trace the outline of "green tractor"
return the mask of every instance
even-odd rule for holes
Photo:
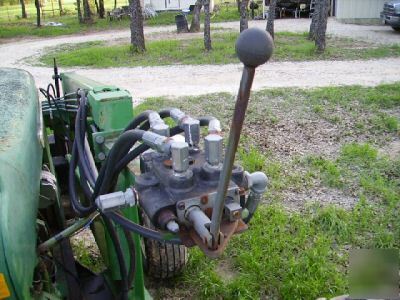
[[[187,247],[197,246],[209,257],[214,258],[221,254],[232,235],[245,230],[267,186],[267,178],[262,172],[248,173],[234,161],[256,66],[266,62],[272,54],[273,42],[263,30],[249,29],[241,34],[236,44],[237,55],[244,64],[244,69],[231,127],[228,144],[223,156],[223,140],[219,121],[211,116],[193,118],[175,107],[135,114],[130,93],[116,86],[105,85],[73,73],[59,73],[55,64],[53,80],[46,89],[40,88],[41,101],[32,76],[23,70],[0,68],[0,105],[1,109],[0,144],[0,299],[152,299],[144,285],[144,270],[154,278],[169,278],[181,272],[188,260]],[[106,269],[97,275],[77,262],[69,238],[85,228],[91,229]],[[169,127],[163,119],[172,118],[177,125]],[[208,127],[207,136],[201,137],[201,126]]]

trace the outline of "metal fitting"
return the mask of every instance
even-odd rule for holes
[[[166,224],[166,229],[169,231],[173,233],[178,233],[180,228],[179,227],[178,222],[177,224],[175,220],[172,220],[170,221]]]
[[[174,119],[175,122],[179,124],[180,128],[184,130],[185,137],[185,141],[189,144],[190,147],[197,147],[199,143],[200,139],[200,121],[193,118],[187,115],[183,112],[176,108],[174,108],[170,110],[170,115],[172,119]]]
[[[177,173],[183,173],[187,171],[189,167],[189,148],[187,143],[185,142],[172,142],[170,152],[171,150],[172,164],[173,170]]]
[[[219,120],[215,118],[214,118],[210,120],[208,126],[208,133],[211,134],[218,134],[222,131],[221,129],[221,125]]]
[[[262,172],[255,172],[250,174],[247,170],[244,174],[247,182],[247,188],[254,192],[255,193],[259,194],[263,194],[266,190],[268,183],[268,179],[266,175]]]
[[[210,248],[212,245],[212,237],[209,231],[209,228],[211,224],[211,221],[198,206],[193,206],[188,209],[187,210],[185,216],[188,221],[192,224],[196,232],[201,238],[205,244],[207,244]]]
[[[98,208],[104,213],[122,208],[128,206],[132,207],[132,206],[136,205],[137,201],[137,195],[135,190],[129,187],[125,192],[121,191],[111,193],[98,196],[95,201]]]
[[[224,213],[225,215],[229,220],[231,222],[241,219],[242,215],[242,208],[239,203],[235,202],[228,202],[230,203],[226,203],[224,209]]]
[[[170,153],[170,147],[169,138],[166,137],[150,131],[146,131],[143,135],[142,140],[144,143],[153,149],[161,153],[168,154]]]
[[[163,136],[169,136],[170,132],[169,130],[170,130],[169,126],[167,125],[157,112],[151,112],[148,117],[150,125],[150,128],[153,132]]]
[[[266,190],[268,183],[268,178],[264,173],[260,172],[255,172],[251,174],[245,171],[245,177],[247,182],[247,186],[250,190],[250,192],[246,202],[245,207],[248,211],[248,216],[242,219],[247,223],[251,219],[257,208],[261,200],[262,196]]]
[[[205,155],[207,163],[212,166],[221,166],[223,147],[223,139],[220,135],[214,134],[209,134],[204,138],[205,148]]]

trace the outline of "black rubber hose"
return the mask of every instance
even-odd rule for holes
[[[151,110],[147,110],[141,113],[137,116],[128,124],[124,130],[124,132],[129,131],[127,130],[132,130],[136,128],[142,123],[147,120],[150,113],[154,111]]]
[[[129,290],[133,285],[133,282],[135,277],[136,265],[136,256],[135,249],[136,249],[134,240],[133,239],[132,234],[129,230],[123,229],[124,235],[127,241],[130,256],[129,257],[130,262],[129,265],[130,265],[128,275],[128,286]]]
[[[209,116],[205,116],[198,118],[198,119],[200,123],[200,126],[208,126],[210,122],[210,121],[215,119],[215,117]]]
[[[71,160],[70,159],[69,174],[69,194],[72,206],[74,210],[80,218],[88,215],[96,210],[96,208],[93,204],[87,207],[82,205],[79,200],[76,189],[76,184],[75,171],[77,164],[77,157],[78,153],[76,145],[75,141],[73,144]]]
[[[129,290],[128,283],[128,274],[126,268],[125,260],[123,254],[123,253],[119,239],[114,227],[114,226],[110,220],[106,215],[102,214],[103,219],[108,232],[109,232],[117,257],[119,265],[121,278],[122,288],[122,292],[121,299],[126,300],[124,299],[128,299],[128,294]]]
[[[84,177],[88,181],[90,186],[94,187],[95,183],[95,179],[88,164],[85,152],[84,145],[84,140],[86,132],[86,109],[87,109],[85,100],[83,100],[80,105],[76,116],[75,123],[75,138],[74,143],[76,143],[77,148],[79,157],[78,162],[80,169],[83,172],[79,175]]]
[[[182,244],[182,242],[179,238],[175,238],[167,239],[159,232],[142,226],[138,224],[132,222],[128,219],[114,212],[110,212],[106,214],[110,219],[121,226],[125,229],[136,233],[146,238],[157,240],[157,241],[162,242],[174,244]]]
[[[117,140],[114,144],[109,153],[106,160],[101,169],[98,178],[97,178],[93,194],[94,199],[99,195],[104,194],[108,192],[113,181],[114,173],[114,168],[120,159],[126,155],[135,142],[141,139],[145,131],[135,129],[137,130],[129,130],[123,133]]]
[[[141,145],[137,147],[125,155],[117,164],[114,171],[114,177],[118,175],[129,163],[130,162],[144,152],[150,148],[149,146],[145,144],[141,144]],[[171,137],[177,134],[181,133],[184,131],[178,126],[174,126],[176,127],[171,128],[170,133]]]

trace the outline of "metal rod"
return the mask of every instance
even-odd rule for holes
[[[249,100],[250,92],[256,68],[245,66],[243,71],[233,117],[230,129],[229,140],[225,154],[224,162],[218,185],[216,199],[214,205],[210,229],[210,232],[213,238],[213,246],[214,248],[218,247],[220,227],[227,189],[230,181],[235,157],[245,116],[246,111]]]
[[[48,251],[49,249],[53,247],[59,242],[65,238],[69,237],[70,236],[82,228],[86,226],[92,222],[99,214],[99,212],[95,211],[87,217],[85,218],[79,219],[73,224],[54,236],[52,237],[48,240],[42,243],[38,246],[38,252],[41,253]]]

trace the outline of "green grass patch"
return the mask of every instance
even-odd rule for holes
[[[108,18],[102,19],[95,17],[93,24],[80,24],[75,13],[75,7],[72,2],[64,6],[68,14],[62,16],[58,16],[56,11],[55,16],[46,12],[46,16],[42,21],[42,26],[49,22],[56,22],[64,24],[64,26],[46,26],[36,27],[36,16],[34,6],[27,5],[28,19],[22,19],[18,17],[21,14],[19,6],[5,7],[0,7],[0,38],[10,38],[28,36],[37,36],[41,37],[67,35],[69,34],[121,29],[130,29],[130,19],[124,18],[119,21],[110,21]],[[152,26],[175,25],[175,16],[181,12],[177,11],[167,11],[165,12],[159,12],[156,17],[144,20],[144,26]],[[211,23],[215,23],[238,20],[240,16],[235,7],[229,7],[228,10],[224,9],[212,15]],[[105,1],[107,11],[113,10],[113,1]],[[190,25],[192,16],[188,15],[188,21]],[[121,3],[117,6],[128,5],[125,3]],[[3,14],[8,10],[8,15]],[[202,13],[202,22],[204,17]]]
[[[51,51],[41,57],[40,61],[46,64],[50,64],[54,55],[61,66],[115,67],[124,66],[145,66],[187,64],[223,64],[239,62],[236,56],[234,47],[238,34],[231,32],[213,34],[212,39],[213,50],[209,52],[204,51],[203,39],[199,38],[184,40],[170,40],[148,41],[147,50],[145,54],[132,53],[130,45],[109,45],[105,43],[101,45],[82,44],[76,45],[71,49],[64,51],[65,46],[57,47],[56,51]],[[315,50],[314,43],[308,40],[305,34],[281,32],[276,34],[276,45],[272,60],[277,61],[295,61],[345,59],[365,59],[400,55],[400,46],[377,46],[363,42],[364,48],[355,50],[358,43],[348,39],[328,38],[328,50],[323,54],[318,54]],[[378,56],[376,56],[377,47],[382,50]]]
[[[381,154],[376,145],[365,142],[342,142],[335,158],[320,155],[278,160],[266,146],[258,144],[255,138],[245,134],[236,159],[250,172],[261,170],[266,172],[270,181],[269,190],[265,196],[265,200],[251,221],[249,230],[243,234],[234,236],[222,257],[215,260],[208,259],[199,249],[190,249],[189,265],[181,276],[165,283],[156,280],[154,291],[160,299],[168,297],[202,299],[315,299],[319,297],[331,297],[348,293],[347,271],[349,249],[400,248],[400,157],[390,158]],[[279,108],[291,112],[302,105],[307,113],[313,110],[313,105],[321,105],[315,114],[319,118],[323,118],[325,113],[336,107],[335,113],[343,114],[354,111],[354,107],[360,107],[372,115],[382,113],[376,109],[398,108],[400,104],[393,96],[390,103],[383,100],[392,96],[399,87],[398,83],[375,87],[343,87],[308,90],[294,89],[280,89],[266,90],[253,93],[244,129],[255,124],[260,131],[265,130],[265,124],[260,121],[281,111],[273,111],[269,104],[284,103]],[[223,129],[227,131],[234,103],[232,94],[220,93],[194,97],[174,98],[159,97],[150,99],[135,108],[135,114],[148,109],[158,110],[162,107],[177,107],[194,116],[213,115],[221,120]],[[358,203],[346,210],[336,206],[310,203],[297,211],[289,210],[284,206],[276,203],[277,192],[308,188],[311,179],[320,179],[323,185],[346,195],[355,195]],[[351,131],[351,137],[356,140],[360,137],[357,131]],[[374,138],[382,134],[375,132],[370,136]],[[275,121],[267,120],[269,127]],[[390,138],[399,138],[392,132]]]

